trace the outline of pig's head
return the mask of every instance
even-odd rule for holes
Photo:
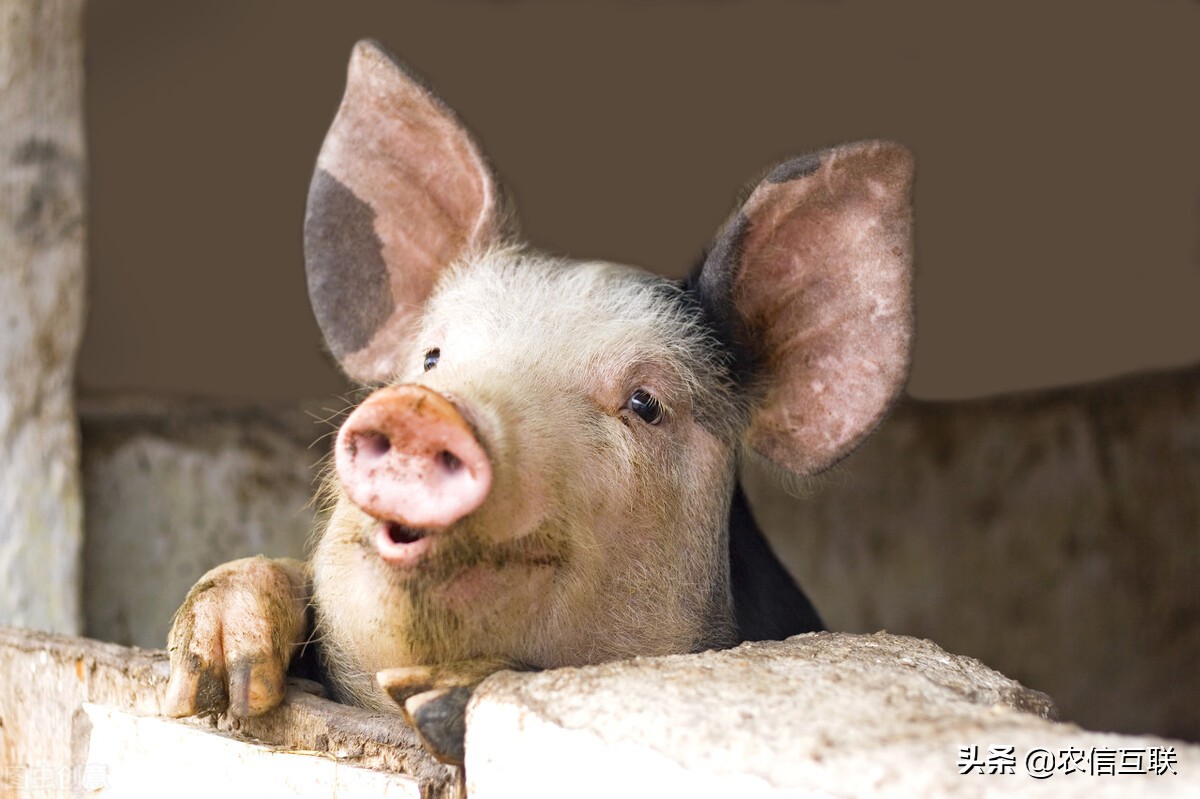
[[[594,662],[623,656],[691,651],[735,642],[728,558],[728,515],[740,454],[752,450],[787,472],[807,475],[828,467],[860,442],[879,421],[906,377],[911,326],[910,225],[911,156],[901,147],[879,142],[850,145],[786,162],[767,175],[718,234],[697,274],[682,284],[616,264],[549,259],[517,244],[501,190],[476,144],[451,111],[377,47],[363,42],[353,53],[345,96],[320,154],[309,197],[305,237],[310,295],[329,347],[350,377],[378,388],[345,420],[336,443],[331,515],[313,559],[319,620],[335,679],[364,703],[387,702],[373,689],[372,673],[391,666],[488,658],[545,667]]]

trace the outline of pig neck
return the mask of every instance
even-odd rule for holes
[[[736,487],[730,508],[729,529],[731,585],[739,641],[780,640],[796,634],[825,630],[824,625],[811,602],[779,560],[753,517],[740,483]]]

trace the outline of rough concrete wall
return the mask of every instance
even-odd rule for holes
[[[77,434],[73,408],[74,366],[82,328],[85,243],[84,214],[85,161],[82,112],[83,65],[82,0],[0,0],[0,622],[74,633],[81,628],[80,575],[81,521]]]
[[[789,497],[758,473],[747,485],[756,514],[833,629],[867,632],[881,629],[929,638],[952,650],[975,656],[1055,698],[1064,717],[1095,728],[1200,739],[1200,512],[1200,370],[1137,377],[1049,393],[957,403],[905,402],[862,448],[800,500]]]
[[[87,634],[103,640],[146,647],[164,646],[172,615],[189,589],[207,570],[228,560],[253,555],[301,557],[313,524],[316,465],[325,452],[323,442],[314,443],[332,428],[301,408],[266,409],[127,399],[81,402],[86,519],[85,568]]]

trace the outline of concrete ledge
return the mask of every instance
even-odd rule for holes
[[[90,749],[79,780],[82,788],[100,792],[105,797],[146,797],[158,795],[209,797],[216,795],[269,797],[274,796],[361,796],[420,799],[421,795],[417,781],[382,772],[346,765],[327,753],[283,749],[206,732],[172,720],[138,715],[107,706],[84,703],[83,708],[90,725]]]
[[[340,705],[291,686],[283,706],[261,717],[240,721],[224,718],[172,720],[159,717],[168,674],[166,653],[0,627],[0,797],[66,795],[133,796],[168,795],[213,797],[215,791],[230,796],[334,796],[360,790],[371,796],[419,796],[423,799],[459,799],[462,795],[459,771],[434,762],[416,742],[412,731],[399,719]]]
[[[1053,796],[1194,796],[1200,794],[1200,747],[1161,739],[1094,733],[1050,721],[1054,707],[1046,696],[1017,684],[970,658],[948,654],[930,642],[888,634],[858,635],[823,633],[742,646],[730,651],[649,659],[532,674],[502,673],[487,679],[468,707],[466,775],[471,799],[506,797],[608,797],[653,796],[725,797],[860,796],[979,796],[1025,794]],[[1171,750],[1176,760],[1163,775],[1092,776],[1054,771],[1044,780],[1030,776],[1025,757],[1033,750],[1072,750]],[[959,773],[975,759],[982,764],[974,772],[1007,767],[992,746],[1013,747],[1012,774]]]
[[[678,796],[700,797],[899,796],[1200,796],[1200,746],[1165,739],[1097,733],[1052,721],[1052,701],[969,658],[949,654],[927,641],[893,635],[814,634],[702,654],[638,659],[589,667],[533,673],[502,672],[485,680],[468,707],[466,772],[436,764],[416,745],[412,731],[396,718],[338,705],[292,685],[283,706],[261,717],[237,722],[223,717],[180,721],[159,718],[167,673],[166,653],[0,627],[0,795],[82,794],[106,796],[183,795],[288,795],[317,797],[358,794],[446,799]]]

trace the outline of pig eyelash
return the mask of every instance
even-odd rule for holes
[[[631,395],[625,406],[645,422],[651,425],[658,425],[662,421],[664,414],[664,409],[659,400],[643,388],[638,388]]]
[[[440,348],[431,348],[425,352],[423,362],[423,367],[426,372],[432,369],[438,362],[440,358]]]

